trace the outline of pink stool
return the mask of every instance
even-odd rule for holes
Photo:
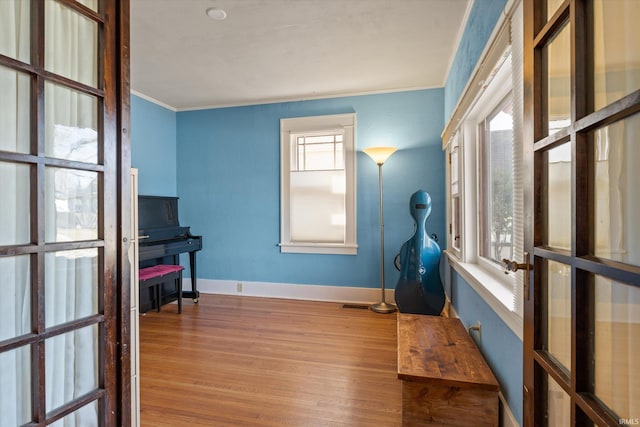
[[[177,265],[165,265],[161,264],[150,267],[143,268],[139,270],[139,286],[140,290],[149,288],[153,288],[154,296],[157,306],[157,311],[161,312],[162,296],[162,284],[172,279],[177,288],[178,313],[181,313],[182,309],[182,271],[184,267]]]

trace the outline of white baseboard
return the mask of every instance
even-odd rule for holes
[[[515,418],[509,407],[505,398],[502,393],[499,393],[501,412],[500,416],[501,420],[501,427],[520,427],[520,425]]]
[[[198,292],[205,294],[217,294],[262,297],[288,299],[354,303],[364,303],[368,304],[380,301],[381,293],[379,288],[346,287],[342,286],[312,285],[292,284],[227,280],[197,279]],[[385,301],[394,303],[394,289],[385,289]],[[183,290],[191,290],[190,279],[186,278],[183,281]]]

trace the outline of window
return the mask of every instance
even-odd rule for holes
[[[461,211],[460,188],[459,165],[459,136],[456,135],[451,145],[449,157],[450,162],[450,179],[451,183],[450,187],[451,199],[451,214],[450,223],[451,247],[459,257],[461,250],[461,235],[460,231],[461,225]]]
[[[450,233],[447,246],[448,258],[454,270],[465,279],[518,336],[522,337],[522,290],[524,277],[522,273],[505,273],[503,258],[523,263],[522,152],[522,59],[522,46],[518,43],[522,17],[521,5],[497,36],[468,86],[443,133],[443,141],[449,156],[448,175],[448,213]]]
[[[355,224],[355,114],[336,115],[281,119],[281,252],[336,254],[357,254]]]
[[[514,174],[513,165],[513,126],[512,97],[510,93],[491,114],[479,124],[478,139],[480,194],[481,211],[479,216],[481,220],[480,229],[481,238],[479,248],[480,256],[496,264],[501,264],[502,259],[513,259],[513,178]]]

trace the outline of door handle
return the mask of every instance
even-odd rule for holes
[[[507,274],[521,270],[525,271],[524,283],[524,287],[525,299],[529,300],[530,275],[530,271],[533,267],[530,263],[530,255],[528,252],[524,252],[523,255],[524,259],[524,263],[518,263],[515,261],[507,259],[503,259],[502,262],[505,268],[504,274]]]

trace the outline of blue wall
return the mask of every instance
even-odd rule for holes
[[[476,291],[461,277],[452,268],[450,300],[464,325],[473,325],[481,321],[481,334],[479,340],[476,334],[473,335],[478,346],[499,382],[502,392],[506,399],[513,414],[520,424],[522,424],[522,405],[523,371],[522,367],[523,353],[523,344],[520,339],[484,301]]]
[[[177,178],[182,222],[191,226],[192,232],[203,235],[204,249],[199,255],[198,278],[213,279],[365,287],[379,287],[379,235],[377,166],[360,150],[374,145],[394,145],[400,149],[383,166],[384,184],[386,282],[389,288],[394,288],[398,275],[391,263],[403,242],[413,235],[413,221],[409,213],[409,196],[421,188],[431,193],[434,208],[427,224],[428,231],[445,238],[445,164],[439,136],[443,128],[443,89],[417,91],[182,112],[177,113],[178,171]],[[346,113],[357,113],[357,239],[359,247],[357,255],[282,254],[277,246],[280,236],[280,145],[279,120],[283,118]]]
[[[513,414],[518,422],[522,425],[523,343],[492,309],[455,270],[451,268],[451,282],[444,287],[451,290],[449,296],[456,311],[465,325],[475,324],[479,320],[482,325],[481,340],[476,342],[500,383],[502,391]],[[457,52],[444,89],[444,109],[445,123],[450,116],[469,79],[506,4],[506,0],[475,0],[471,11]]]
[[[177,196],[176,153],[176,113],[170,110],[136,96],[131,95],[131,124],[132,167],[139,168],[139,194]]]
[[[444,104],[445,122],[449,118],[471,75],[500,16],[504,9],[507,0],[475,0],[471,10],[455,57],[445,85],[445,97]]]

